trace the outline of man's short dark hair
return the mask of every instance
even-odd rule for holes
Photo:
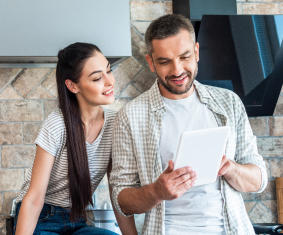
[[[194,28],[190,20],[181,15],[175,14],[168,14],[156,19],[153,21],[151,23],[147,29],[145,35],[145,41],[149,55],[153,52],[152,44],[152,40],[157,39],[163,39],[167,37],[175,35],[182,29],[186,30],[191,34],[193,42],[195,42],[195,33]]]

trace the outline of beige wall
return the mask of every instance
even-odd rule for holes
[[[5,234],[5,218],[9,213],[12,200],[22,185],[26,169],[32,164],[35,149],[33,143],[41,123],[56,105],[55,69],[43,68],[36,69],[0,69],[0,234]],[[145,51],[143,40],[143,34],[150,21],[161,15],[172,12],[172,1],[163,1],[137,0],[131,2],[131,26],[133,56],[123,61],[114,71],[117,82],[116,91],[117,100],[113,106],[114,109],[118,109],[124,104],[150,87],[154,80],[154,76],[149,71],[143,56]],[[273,117],[250,118],[254,132],[258,137],[258,145],[260,153],[264,156],[268,169],[270,183],[265,192],[259,195],[253,194],[245,194],[246,207],[253,222],[276,222],[276,204],[274,178],[283,175],[283,89]],[[283,1],[262,0],[238,0],[238,14],[283,14]],[[101,201],[107,193],[103,184],[98,190],[97,199]]]

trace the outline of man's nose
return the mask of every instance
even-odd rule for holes
[[[182,63],[178,61],[174,61],[172,64],[171,73],[171,75],[178,77],[179,76],[183,73],[183,68]]]

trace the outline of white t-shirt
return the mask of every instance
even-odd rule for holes
[[[181,235],[201,235],[205,234],[216,235],[225,235],[223,221],[223,200],[221,195],[219,179],[214,183],[193,187],[182,196],[174,200],[165,201],[165,227],[166,235],[172,235],[176,234]],[[212,112],[207,108],[205,104],[201,103],[195,90],[192,95],[187,98],[179,100],[173,100],[163,97],[165,102],[166,112],[163,119],[161,132],[160,147],[160,151],[163,169],[167,168],[169,160],[173,160],[176,153],[178,142],[181,135],[184,131],[194,130],[217,127],[218,126],[215,118]]]
[[[62,151],[62,147],[66,139],[65,130],[65,126],[63,116],[60,110],[52,112],[44,122],[38,135],[35,141],[36,144],[55,157],[55,160],[52,169],[45,197],[45,203],[57,206],[66,207],[71,207],[69,191],[68,168],[67,149],[66,144]],[[116,114],[115,112],[104,108],[104,124],[98,136],[93,143],[86,142],[86,145],[90,175],[92,193],[94,191],[105,174],[107,170],[111,155],[112,143],[112,132],[114,121]],[[32,168],[30,168],[27,173],[22,189],[16,199],[16,202],[21,201],[29,188],[31,177]]]

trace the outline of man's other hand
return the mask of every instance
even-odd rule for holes
[[[232,175],[234,169],[235,171],[236,166],[235,162],[234,162],[230,160],[224,155],[222,158],[222,159],[219,171],[218,172],[218,176],[224,176],[226,178],[230,178]]]
[[[222,158],[220,169],[218,173],[218,176],[223,176],[225,179],[232,187],[240,192],[255,192],[259,190],[260,188],[262,179],[261,178],[261,172],[259,167],[255,165],[251,164],[239,164],[231,160],[230,160],[224,155]]]

